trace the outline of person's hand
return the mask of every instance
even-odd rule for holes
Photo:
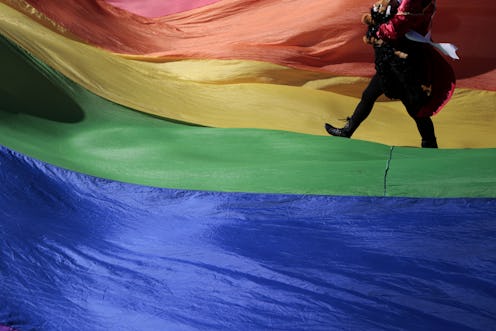
[[[381,46],[384,42],[383,40],[375,36],[371,35],[372,36],[365,35],[363,38],[364,43],[374,46]]]
[[[369,13],[365,13],[364,15],[363,13],[361,20],[362,24],[364,24],[370,26],[375,24],[373,20],[372,15]]]

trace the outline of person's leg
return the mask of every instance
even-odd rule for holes
[[[347,117],[347,122],[345,126],[341,128],[337,128],[327,123],[325,125],[325,129],[330,135],[344,137],[351,137],[360,124],[368,117],[371,112],[375,102],[383,93],[383,89],[380,77],[376,73],[372,78],[368,85],[362,94],[361,100],[355,109],[351,117]]]
[[[422,82],[426,80],[429,73],[426,69],[427,61],[426,57],[425,46],[412,42],[408,42],[404,45],[409,55],[406,60],[399,59],[392,62],[391,69],[397,79],[402,91],[400,98],[408,113],[415,121],[422,140],[421,146],[428,148],[438,148],[433,123],[430,117],[416,117],[422,107],[429,99],[429,95],[422,87]]]
[[[425,148],[438,148],[435,132],[434,125],[430,117],[418,117],[417,115],[422,107],[422,106],[425,101],[425,96],[420,94],[421,92],[417,93],[417,96],[411,89],[405,96],[402,101],[408,113],[414,120],[417,126],[418,131],[421,137],[421,146]]]
[[[421,117],[423,118],[414,117],[417,127],[422,139],[421,144],[422,148],[438,148],[435,132],[434,126],[431,117]]]
[[[417,117],[417,115],[422,106],[422,104],[412,98],[406,98],[402,101],[408,113],[414,120],[416,124],[422,140],[421,142],[421,146],[427,148],[438,148],[435,132],[434,125],[430,117]]]

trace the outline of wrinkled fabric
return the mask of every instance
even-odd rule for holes
[[[494,135],[494,43],[480,42],[492,38],[490,31],[481,30],[476,41],[473,32],[492,24],[494,2],[480,1],[473,11],[461,10],[467,4],[446,2],[440,30],[460,38],[464,61],[455,68],[462,84],[442,121],[440,144],[458,149],[425,150],[401,146],[414,146],[419,142],[409,134],[396,102],[378,102],[377,116],[356,136],[376,143],[319,136],[324,120],[343,118],[350,112],[371,72],[371,49],[362,44],[358,10],[371,5],[361,0],[356,2],[247,0],[221,1],[153,19],[122,8],[137,1],[122,1],[119,8],[106,1],[1,0],[0,7],[0,56],[2,75],[0,85],[0,325],[20,331],[115,330],[487,330],[495,328],[495,232],[496,207]],[[140,2],[155,15],[151,0]],[[184,6],[201,3],[185,1]]]
[[[169,0],[165,1],[161,0],[103,0],[110,4],[136,14],[147,17],[159,17],[190,10],[208,5],[216,2],[220,0]]]
[[[115,103],[163,118],[213,127],[232,128],[255,128],[287,131],[328,136],[322,124],[327,121],[336,123],[350,114],[359,101],[360,96],[367,83],[366,77],[337,76],[305,70],[297,70],[267,62],[232,60],[207,60],[179,59],[158,63],[126,58],[74,40],[41,26],[34,20],[2,4],[0,30],[20,49],[21,57],[38,67],[42,73],[50,72],[49,77],[57,76],[56,82],[66,93],[73,94],[74,89],[67,86],[66,77],[88,90]],[[456,94],[446,106],[439,132],[439,146],[449,148],[495,147],[496,136],[493,134],[495,91],[458,89]],[[404,113],[404,107],[399,101],[387,102],[383,99],[375,105],[374,115],[377,120],[368,122],[358,130],[354,138],[401,146],[419,146],[419,140],[413,123]],[[25,100],[22,94],[39,88],[12,88],[13,82],[23,87],[21,71],[10,73],[19,79],[14,81],[5,80],[6,89]],[[453,87],[452,80],[440,78],[441,87],[435,90],[447,92],[438,94],[436,110],[448,99]],[[460,135],[459,131],[471,131],[470,135]],[[482,117],[483,121],[473,120]],[[8,65],[4,68],[14,68]]]
[[[88,176],[54,167],[3,148],[1,152],[0,230],[0,321],[21,331],[96,330],[444,330],[491,330],[495,327],[496,287],[496,199],[436,199],[257,194],[161,189],[127,184]]]
[[[1,325],[0,326],[0,331],[16,331],[16,330],[10,327],[5,326]]]
[[[261,1],[245,0],[221,1],[189,11],[156,18],[142,17],[115,7],[102,0],[69,0],[62,2],[42,0],[1,0],[7,4],[65,35],[117,53],[152,61],[163,61],[180,58],[237,59],[264,61],[297,68],[338,75],[373,76],[372,50],[361,42],[365,29],[360,22],[361,13],[368,12],[372,2],[368,0],[351,1],[303,0],[291,1],[267,0]],[[448,41],[460,47],[460,56],[465,60],[453,63],[460,86],[495,91],[495,46],[490,28],[496,4],[491,0],[479,0],[470,2],[439,1],[433,29],[433,39],[437,41]]]

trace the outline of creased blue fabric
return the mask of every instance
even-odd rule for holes
[[[228,193],[170,190],[119,183],[75,173],[45,164],[4,148],[0,148],[0,323],[23,331],[32,330],[301,330],[496,330],[496,199],[428,199]]]

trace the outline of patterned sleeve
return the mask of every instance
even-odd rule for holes
[[[423,35],[427,34],[430,28],[431,19],[435,9],[435,1],[428,2],[427,6],[424,6],[422,0],[404,0],[398,9],[398,13],[388,22],[380,26],[377,33],[378,38],[385,40],[396,40],[402,37],[410,30],[414,30]]]

